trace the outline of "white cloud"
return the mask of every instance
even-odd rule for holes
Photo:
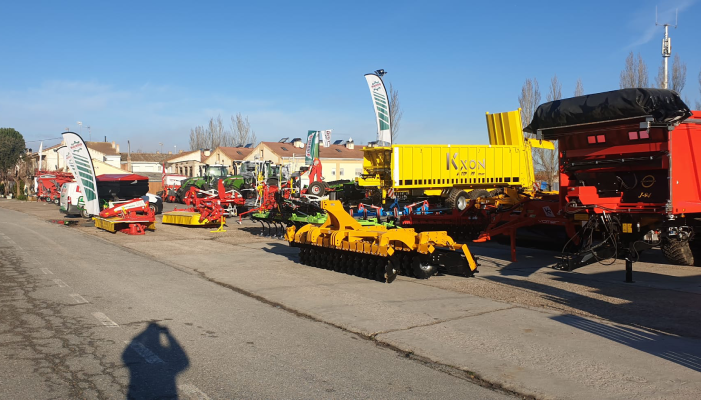
[[[646,7],[635,12],[628,25],[629,29],[634,32],[636,37],[625,49],[629,49],[643,45],[657,37],[661,38],[663,34],[663,28],[654,24],[654,9]],[[683,12],[695,3],[696,0],[668,0],[659,4],[657,8],[657,22],[660,24],[668,23],[674,25],[676,21],[676,15],[677,11],[683,16]]]

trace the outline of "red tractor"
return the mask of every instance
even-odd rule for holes
[[[691,111],[675,91],[662,89],[624,89],[554,101],[540,105],[526,131],[533,133],[539,138],[559,141],[560,206],[577,230],[559,267],[569,270],[594,262],[624,258],[626,262],[626,281],[632,281],[632,263],[637,261],[642,250],[658,246],[670,262],[685,265],[701,265],[701,240],[695,237],[701,227],[701,111]]]

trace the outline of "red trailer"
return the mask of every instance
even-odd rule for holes
[[[700,243],[695,237],[701,227],[701,112],[690,110],[675,91],[661,89],[623,89],[550,102],[539,106],[530,125],[525,129],[540,138],[559,141],[560,193],[560,206],[569,218],[577,224],[578,248],[564,257],[560,267],[570,270],[591,262],[623,258],[627,261],[627,281],[632,281],[632,263],[636,261],[641,250],[659,245],[670,262],[686,265],[701,265],[701,253],[696,253]]]

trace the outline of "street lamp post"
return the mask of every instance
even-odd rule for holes
[[[164,144],[159,142],[160,148],[160,152],[163,153],[162,147],[163,145]]]
[[[83,122],[79,121],[77,123],[79,126],[79,133],[82,137],[82,123]]]

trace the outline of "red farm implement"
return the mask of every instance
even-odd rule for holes
[[[144,199],[139,198],[131,200],[112,203],[110,208],[101,211],[99,217],[94,217],[95,227],[112,232],[117,232],[117,231],[131,235],[144,235],[146,230],[155,230],[155,214]]]
[[[246,201],[239,191],[233,190],[226,191],[222,180],[218,181],[218,190],[213,190],[205,191],[192,186],[188,191],[184,200],[185,204],[191,207],[184,209],[176,209],[171,212],[163,214],[163,223],[170,224],[193,226],[201,226],[219,224],[219,228],[215,232],[224,232],[225,217],[238,215],[238,207],[243,206]]]
[[[53,202],[57,204],[60,198],[60,189],[63,184],[68,182],[72,182],[74,179],[73,175],[69,173],[54,171],[38,171],[36,176],[37,186],[37,198],[42,201],[49,202]]]
[[[572,98],[541,105],[527,130],[542,138],[559,141],[560,192],[559,202],[565,216],[576,224],[579,243],[576,250],[565,254],[559,267],[569,271],[595,261],[626,259],[626,281],[632,281],[632,265],[638,258],[640,250],[660,246],[664,255],[673,263],[685,265],[701,265],[700,241],[695,237],[701,227],[701,170],[697,160],[701,160],[701,112],[689,110],[676,92],[663,89],[624,89],[615,91]]]

